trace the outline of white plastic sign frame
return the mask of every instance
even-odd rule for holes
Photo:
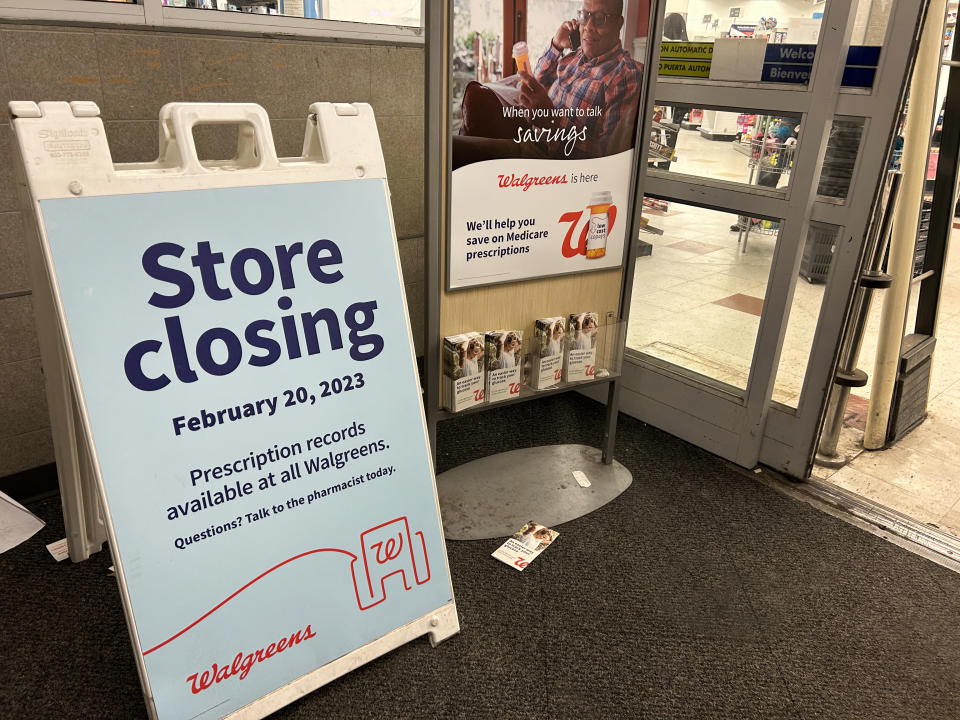
[[[433,645],[459,632],[382,154],[372,109],[367,104],[311,104],[301,158],[277,158],[266,112],[254,104],[173,103],[160,110],[160,159],[151,163],[113,165],[96,104],[11,102],[10,107],[28,209],[55,312],[72,393],[81,423],[78,454],[89,453],[150,718],[260,718],[380,655],[427,633]],[[239,126],[237,157],[227,161],[200,162],[192,134],[199,123]]]

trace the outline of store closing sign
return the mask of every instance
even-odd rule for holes
[[[40,200],[40,210],[115,537],[114,554],[123,573],[135,633],[158,718],[220,718],[452,601],[422,409],[385,184],[382,179],[355,180]]]

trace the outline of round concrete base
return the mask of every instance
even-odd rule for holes
[[[516,532],[530,519],[550,527],[578,518],[607,504],[630,486],[632,479],[630,472],[616,461],[609,465],[602,464],[600,450],[582,445],[554,445],[516,450],[485,457],[457,467],[436,477],[445,536],[452,540],[473,540],[506,537]],[[585,488],[578,483],[572,471],[582,471],[591,485]]]

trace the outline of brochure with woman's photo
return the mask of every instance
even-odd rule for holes
[[[488,402],[496,402],[519,396],[522,379],[522,332],[517,330],[488,331],[485,335],[486,355],[486,398]]]
[[[522,527],[492,554],[493,557],[520,571],[524,569],[559,536],[559,532],[553,530],[531,520]]]
[[[598,312],[584,312],[570,315],[569,320],[568,338],[565,357],[565,379],[569,382],[588,380],[594,379],[595,369],[597,334],[599,329]]]
[[[455,413],[482,403],[484,399],[484,347],[483,336],[476,331],[459,335],[445,337],[442,344],[443,362],[443,378],[442,399],[444,407]]]
[[[531,375],[530,385],[539,390],[556,386],[562,379],[564,349],[567,331],[566,319],[562,317],[536,319],[534,326],[534,346],[532,350]]]

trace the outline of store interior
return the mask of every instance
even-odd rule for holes
[[[649,169],[639,242],[624,269],[539,278],[453,293],[441,286],[441,220],[431,218],[431,175],[410,178],[411,196],[427,187],[427,211],[419,204],[420,236],[379,257],[420,268],[418,294],[401,303],[430,343],[473,327],[479,346],[524,365],[504,327],[520,327],[511,317],[541,318],[527,310],[537,282],[552,281],[551,303],[591,307],[603,320],[581,378],[566,376],[562,385],[526,388],[499,400],[474,394],[474,405],[454,406],[442,364],[453,353],[403,349],[405,363],[421,355],[421,389],[394,372],[383,375],[419,413],[421,391],[426,401],[426,441],[435,454],[420,480],[438,472],[438,497],[424,505],[443,516],[447,550],[432,572],[454,578],[463,633],[433,647],[422,638],[386,652],[381,634],[366,655],[332,654],[346,674],[311,694],[299,683],[274,717],[517,717],[536,712],[553,717],[763,718],[956,717],[960,656],[960,488],[951,462],[960,450],[960,259],[940,267],[939,319],[924,420],[882,450],[863,449],[884,317],[882,292],[873,293],[858,353],[867,380],[844,397],[839,451],[844,463],[815,464],[788,478],[764,459],[734,460],[627,409],[628,366],[642,367],[644,381],[676,382],[698,392],[669,399],[692,406],[708,394],[746,410],[765,338],[779,328],[763,412],[799,416],[803,405],[825,401],[823,386],[810,382],[818,339],[840,337],[822,332],[825,317],[844,313],[835,291],[849,276],[836,272],[838,238],[855,223],[841,210],[809,222],[811,207],[850,207],[854,177],[895,184],[905,158],[877,159],[874,172],[857,174],[863,157],[881,152],[862,140],[880,113],[851,117],[821,111],[815,128],[825,141],[801,162],[805,120],[818,115],[810,100],[794,115],[719,94],[748,85],[698,83],[714,105],[679,105],[681,77],[651,87],[652,124],[630,160]],[[267,573],[239,589],[182,632],[150,650],[144,622],[135,627],[126,582],[152,563],[99,551],[84,562],[54,564],[50,547],[71,533],[59,494],[37,497],[29,509],[49,521],[33,540],[0,557],[0,572],[11,580],[1,649],[10,672],[0,717],[141,717],[154,698],[139,661],[193,627]],[[496,477],[485,460],[537,448],[582,447],[614,452],[629,481],[616,497],[560,524],[560,539],[531,570],[494,561],[501,536],[456,537],[458,503],[467,524],[480,526],[481,504],[444,499],[459,469],[485,500],[513,512],[532,494],[539,514],[557,497],[599,494],[603,476],[508,459]],[[546,46],[559,16],[572,17],[585,0],[450,0],[472,10],[472,25],[454,25],[452,107],[426,96],[426,120],[420,125],[418,98],[407,136],[381,134],[390,158],[399,146],[416,171],[442,165],[406,149],[437,112],[461,120],[458,95],[469,80],[487,81],[511,72],[503,51],[513,43],[501,20],[509,4],[531,10],[523,29],[532,48]],[[666,11],[685,20],[681,43],[760,37],[767,43],[816,44],[829,0],[666,0]],[[418,25],[424,3],[415,0],[164,0],[164,5],[260,14]],[[345,572],[300,603],[294,583],[279,587],[287,612],[251,615],[257,623],[288,622],[301,605],[330,623],[329,598],[339,591],[365,614],[356,575]],[[885,39],[894,0],[860,0],[853,43],[878,46]],[[916,234],[914,279],[899,329],[907,336],[920,313],[926,242],[922,212]],[[936,176],[948,70],[944,67],[934,108],[928,180]],[[899,517],[955,540],[956,555],[936,552],[895,523]],[[882,510],[888,523],[854,514],[848,505],[813,493],[823,485]],[[148,593],[151,604],[181,609],[207,599],[188,579],[188,593]],[[318,541],[292,559],[338,563],[355,554]],[[414,568],[379,580],[392,599],[424,583]],[[257,650],[246,622],[220,634],[253,659]],[[400,405],[383,395],[370,414],[399,428]],[[757,197],[777,200],[777,217],[739,213]],[[754,82],[748,99],[785,97],[791,89]],[[606,407],[590,398],[588,382],[610,382]],[[958,2],[954,0],[942,51],[950,58]],[[731,410],[725,432],[748,435],[749,425]],[[382,620],[383,605],[356,623],[366,633]],[[642,48],[639,24],[632,22],[623,44]],[[259,658],[249,685],[275,670]],[[336,500],[357,515],[360,503],[337,492]],[[847,97],[869,98],[870,89],[847,88]],[[217,713],[213,691],[200,717]],[[395,198],[402,186],[387,161]],[[542,493],[541,477],[560,488]],[[174,683],[187,695],[178,665]],[[951,235],[960,240],[960,212]],[[313,565],[311,581],[327,571]]]
[[[680,13],[685,19],[689,41],[711,41],[717,38],[731,36],[766,37],[769,42],[815,43],[819,34],[821,16],[826,6],[825,0],[744,0],[735,6],[725,0],[668,0],[666,13]],[[872,2],[860,3],[852,37],[852,44],[876,44],[882,42],[891,5],[890,0],[872,0]],[[761,27],[757,20],[761,19],[776,21]]]
[[[643,239],[653,247],[650,255],[637,260],[627,347],[744,391],[746,386],[776,235],[751,233],[745,253],[740,242],[742,235],[730,227],[738,223],[738,215],[671,203],[664,209],[647,209],[650,224],[663,230],[663,235],[645,234]],[[815,466],[813,476],[960,537],[960,487],[952,473],[952,460],[960,449],[956,439],[960,433],[960,264],[955,259],[947,266],[942,295],[940,328],[930,390],[927,420],[892,447],[880,452],[864,452],[861,442],[872,383],[854,390],[848,399],[841,449],[853,459],[842,469]],[[796,407],[823,298],[824,283],[799,279],[774,389],[774,401]],[[722,163],[741,168],[740,178],[749,174],[742,155],[728,145],[705,140],[694,130],[680,130],[676,157],[677,171],[706,174]],[[876,301],[871,308],[861,352],[862,366],[869,367],[875,357],[882,305]],[[907,322],[916,313],[917,291],[912,292]],[[954,230],[954,239],[960,239],[960,230]]]
[[[841,468],[815,466],[813,476],[955,538],[960,537],[960,484],[955,479],[953,461],[960,446],[956,442],[960,425],[960,319],[957,312],[960,299],[960,263],[949,253],[943,271],[935,352],[932,363],[926,414],[923,422],[890,447],[880,452],[863,451],[862,436],[866,412],[869,406],[871,383],[853,393],[848,401],[840,449],[851,461]],[[940,140],[943,128],[947,87],[951,68],[943,64],[938,81],[932,137],[928,158],[923,207],[915,252],[919,262],[925,251],[929,213],[940,156]],[[949,2],[946,18],[942,59],[947,62],[952,57],[958,2]],[[861,357],[868,361],[873,358],[880,322],[880,307],[873,307],[865,336],[865,346]],[[908,334],[914,326],[918,305],[919,285],[914,283],[904,325]],[[954,217],[948,247],[960,239],[960,218]]]
[[[641,239],[652,247],[649,255],[637,258],[627,347],[680,366],[741,391],[746,388],[768,276],[779,229],[777,221],[741,217],[732,213],[649,199],[645,211],[650,227],[664,233],[646,232]],[[706,140],[697,129],[680,129],[671,171],[744,183],[756,178],[758,161],[740,151],[753,146],[750,142]],[[823,283],[799,283],[773,399],[788,405],[799,396],[808,354],[823,295]],[[789,182],[789,167],[774,177],[782,188]]]
[[[779,226],[776,219],[744,218],[734,214],[647,197],[645,214],[653,231],[640,236],[647,246],[637,259],[627,347],[648,359],[706,378],[717,387],[742,394],[746,389]],[[859,357],[868,379],[864,386],[853,388],[847,401],[839,450],[849,461],[841,468],[814,464],[812,476],[874,505],[960,539],[960,484],[954,478],[951,461],[960,448],[956,440],[960,427],[960,318],[956,303],[960,298],[960,265],[955,259],[944,267],[937,338],[925,421],[884,450],[864,451],[863,438],[881,322],[881,293],[871,303]],[[731,108],[693,108],[658,105],[651,140],[676,150],[672,158],[648,156],[648,168],[721,181],[785,189],[789,185],[797,132],[792,127],[797,119],[757,116]],[[812,249],[818,240],[816,223],[810,232],[796,287],[772,401],[796,408],[822,304],[829,261],[821,267]],[[769,42],[816,42],[791,32],[796,26],[803,35],[810,27],[791,18],[807,18],[823,2],[744,2],[745,17],[773,17],[772,27],[761,30]],[[843,201],[843,177],[825,178],[828,173],[848,177],[859,146],[858,129],[836,118],[818,194]],[[684,14],[689,41],[710,41],[733,33],[726,3],[675,0],[666,11]],[[864,45],[883,37],[891,3],[863,3],[854,33]],[[949,67],[940,72],[925,195],[927,215],[936,171]],[[913,332],[926,237],[923,224],[918,231],[914,280],[903,326],[905,335]],[[950,2],[945,27],[942,57],[950,59],[958,3]],[[899,164],[892,164],[889,173],[899,172]]]

